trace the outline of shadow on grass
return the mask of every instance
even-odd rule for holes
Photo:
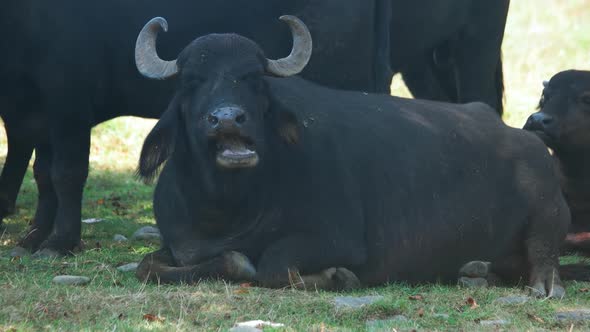
[[[120,234],[130,237],[135,230],[141,227],[154,224],[152,204],[153,185],[147,185],[135,178],[131,170],[117,172],[92,169],[90,173],[85,188],[82,209],[82,219],[97,218],[103,221],[91,224],[82,223],[82,239],[88,244],[94,245],[104,239],[112,239],[115,234]],[[28,230],[28,226],[33,219],[37,203],[37,189],[30,168],[23,182],[16,206],[16,213],[5,219],[5,228],[4,233],[0,238],[0,251],[4,251],[10,246],[14,245],[18,239]]]

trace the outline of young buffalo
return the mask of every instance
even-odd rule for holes
[[[304,24],[294,17],[284,16],[294,35],[292,55],[280,60],[268,60],[255,42],[234,34],[211,34],[192,41],[173,62],[161,60],[156,53],[156,33],[167,24],[162,18],[153,19],[141,30],[136,47],[136,61],[141,74],[154,79],[176,78],[179,85],[165,113],[147,137],[141,155],[138,172],[144,179],[152,179],[166,160],[155,191],[154,211],[163,239],[162,249],[145,257],[137,271],[138,278],[164,282],[194,282],[206,277],[255,281],[263,287],[294,286],[335,290],[397,282],[455,281],[460,267],[471,260],[491,261],[494,274],[513,278],[526,277],[537,295],[561,297],[565,294],[557,271],[559,247],[571,219],[551,159],[542,142],[531,133],[504,126],[493,109],[481,103],[458,105],[328,89],[292,76],[302,70],[311,55],[311,38]]]
[[[590,72],[586,71],[567,70],[554,75],[549,82],[545,82],[543,92],[539,106],[540,110],[529,117],[524,128],[537,134],[554,153],[555,160],[561,171],[561,184],[564,195],[571,211],[572,223],[566,242],[565,249],[580,250],[590,255],[590,88]]]

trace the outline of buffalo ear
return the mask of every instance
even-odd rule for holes
[[[282,111],[277,114],[276,122],[277,121],[278,134],[287,144],[294,145],[298,144],[300,140],[301,136],[301,127],[295,114],[291,112],[287,111]]]
[[[174,150],[177,131],[177,126],[179,125],[180,117],[178,97],[174,97],[168,107],[154,127],[145,139],[141,152],[138,166],[136,170],[136,175],[146,183],[151,183],[158,173],[162,165],[170,156]]]

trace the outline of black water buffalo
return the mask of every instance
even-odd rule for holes
[[[415,98],[455,102],[483,101],[496,109],[500,115],[503,111],[503,81],[501,47],[510,0],[485,1],[473,0],[435,1],[431,0],[392,0],[391,5],[391,17],[387,17],[388,7],[381,15],[387,16],[381,21],[390,22],[390,28],[384,30],[390,33],[390,45],[381,45],[381,49],[389,47],[390,63],[393,72],[401,72],[405,82]]]
[[[505,277],[526,277],[537,294],[561,297],[564,293],[557,270],[559,247],[566,233],[570,217],[550,156],[540,140],[528,132],[505,126],[491,107],[481,103],[459,105],[329,89],[291,75],[303,69],[311,51],[311,39],[302,22],[293,17],[284,17],[294,31],[294,50],[287,59],[268,60],[259,46],[250,40],[235,34],[206,35],[191,42],[174,61],[160,60],[155,50],[157,31],[167,23],[161,18],[152,19],[140,33],[135,53],[139,70],[147,77],[161,79],[176,77],[178,86],[168,108],[144,142],[137,172],[141,177],[152,180],[163,164],[154,195],[154,214],[163,238],[162,249],[145,257],[136,273],[139,278],[162,282],[193,282],[202,278],[221,277],[230,280],[253,280],[265,287],[281,287],[296,283],[324,289],[343,289],[403,280],[413,282],[454,281],[462,264],[474,260],[491,261],[495,273]]]
[[[63,0],[57,5],[48,1],[9,0],[0,11],[0,25],[7,33],[0,41],[0,113],[4,121],[8,139],[8,154],[0,179],[0,221],[14,210],[17,194],[33,150],[37,153],[34,170],[40,193],[33,227],[20,244],[35,251],[39,247],[47,248],[46,255],[69,251],[80,242],[81,193],[87,176],[91,126],[118,116],[127,115],[158,118],[173,90],[173,84],[160,85],[142,81],[133,67],[131,42],[147,18],[162,14],[175,22],[174,37],[162,41],[160,51],[165,57],[172,57],[195,36],[215,32],[237,32],[258,41],[270,57],[278,57],[289,52],[288,30],[276,22],[275,17],[287,13],[298,15],[308,24],[316,44],[310,63],[302,72],[303,77],[331,87],[365,91],[388,92],[392,71],[402,72],[413,94],[422,98],[458,101],[482,100],[496,107],[500,114],[502,94],[500,48],[508,4],[507,0],[485,3],[473,0],[433,1],[385,0],[298,0],[294,1],[246,0],[193,1],[183,0],[161,1],[83,1]]]
[[[561,186],[571,211],[572,223],[569,236],[566,241],[566,249],[576,249],[590,254],[590,208],[590,71],[567,70],[554,75],[549,82],[545,82],[543,91],[539,106],[539,111],[531,115],[523,128],[538,135],[552,151],[561,173]]]

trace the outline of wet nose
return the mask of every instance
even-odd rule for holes
[[[232,128],[239,127],[245,123],[247,119],[245,111],[242,108],[234,106],[230,106],[226,107],[222,107],[218,108],[211,112],[209,114],[207,119],[211,127],[215,129],[220,128]]]
[[[523,129],[528,130],[544,130],[550,127],[554,124],[554,117],[542,112],[538,112],[531,115],[528,119]]]

